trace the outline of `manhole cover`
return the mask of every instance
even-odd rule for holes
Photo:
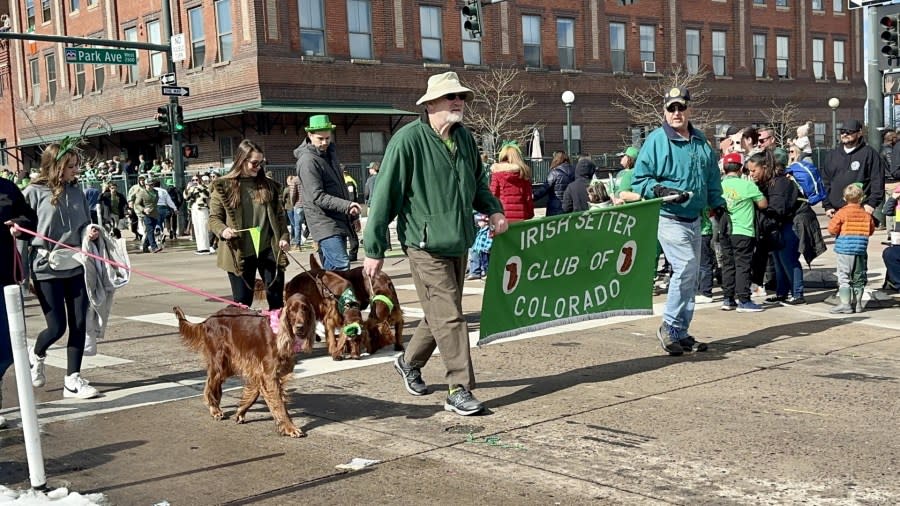
[[[466,425],[454,425],[444,429],[447,433],[461,434],[478,433],[484,430],[484,426]]]

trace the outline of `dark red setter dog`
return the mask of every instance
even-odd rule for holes
[[[350,358],[359,359],[364,348],[371,353],[371,348],[366,327],[363,321],[358,302],[351,283],[334,273],[320,270],[314,273],[306,272],[300,273],[285,284],[285,298],[299,292],[312,302],[318,320],[324,324],[329,353],[334,360],[342,360],[345,352],[349,350]]]
[[[328,271],[349,281],[358,297],[361,310],[371,305],[370,312],[365,324],[372,346],[370,354],[392,343],[395,351],[403,351],[403,333],[404,321],[403,314],[395,288],[390,277],[381,270],[375,278],[370,280],[364,273],[361,266],[345,271]],[[315,275],[320,275],[325,272],[317,261],[314,255],[310,255],[310,271]]]
[[[201,323],[195,324],[188,321],[179,306],[172,308],[179,321],[179,330],[186,345],[203,356],[207,365],[207,378],[204,390],[204,400],[212,417],[217,420],[225,418],[220,406],[223,382],[231,376],[240,375],[245,379],[241,401],[235,415],[236,423],[245,422],[245,414],[261,393],[275,421],[278,433],[292,437],[304,437],[305,433],[292,422],[286,408],[284,386],[291,376],[295,362],[295,354],[300,351],[311,352],[315,333],[315,315],[313,307],[303,295],[296,294],[287,299],[278,321],[279,329],[277,334],[270,325],[270,317],[248,309],[228,307],[217,312]]]

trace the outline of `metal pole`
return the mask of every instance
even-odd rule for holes
[[[871,6],[865,7],[868,13],[870,30],[868,50],[870,57],[867,63],[866,73],[868,114],[868,144],[880,153],[882,140],[880,135],[884,120],[883,109],[882,75],[878,67],[878,42],[880,38],[878,34],[878,10]]]
[[[571,110],[571,103],[566,103],[567,133],[567,144],[566,142],[568,156],[571,157],[573,156],[572,149],[572,133]]]
[[[837,140],[836,117],[836,108],[832,108],[832,148],[837,148]]]
[[[17,388],[21,415],[21,420],[28,464],[31,487],[38,490],[46,490],[46,479],[33,389],[31,381],[30,365],[27,349],[25,325],[21,289],[19,285],[9,285],[4,287],[4,298],[8,321],[15,368]]]
[[[185,177],[184,162],[182,144],[182,134],[174,130],[175,122],[172,126],[171,140],[173,161],[173,169],[176,189],[179,193],[184,191],[186,178]],[[170,4],[169,0],[162,0],[161,11],[162,24],[161,29],[161,36],[164,41],[170,42],[172,31],[172,22]],[[176,235],[186,229],[187,217],[186,209],[183,204],[177,212],[176,229]],[[176,67],[171,48],[167,55],[168,67],[168,72],[175,74]],[[170,102],[173,113],[172,120],[174,120],[174,113],[179,103],[178,96],[170,96]]]

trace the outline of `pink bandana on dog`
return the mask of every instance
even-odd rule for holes
[[[273,333],[278,334],[280,327],[280,316],[282,309],[278,308],[280,309],[271,310],[267,312],[269,319],[269,323],[271,330],[272,328]]]

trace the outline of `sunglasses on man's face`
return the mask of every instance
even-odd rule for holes
[[[759,137],[759,142],[763,142],[773,138],[770,136],[766,136],[768,137]]]
[[[665,109],[669,112],[673,113],[677,111],[680,112],[684,112],[687,108],[685,105],[677,103],[673,104],[672,104]]]
[[[444,98],[448,100],[449,101],[454,101],[458,99],[464,101],[465,101],[467,95],[463,94],[452,93],[444,96]]]
[[[840,135],[851,135],[855,134],[859,132],[859,130],[854,130],[840,129],[839,131]]]

